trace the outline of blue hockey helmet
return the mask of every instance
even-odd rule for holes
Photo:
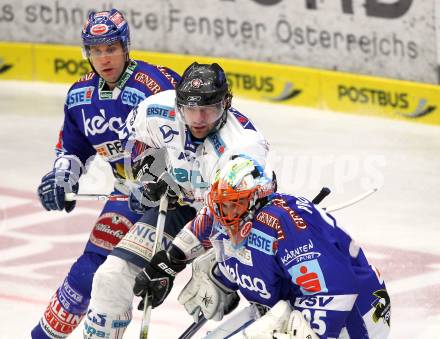
[[[82,39],[85,52],[90,46],[103,44],[110,45],[117,41],[120,41],[125,52],[129,53],[130,37],[129,26],[122,13],[116,9],[112,9],[109,11],[91,12],[82,30]]]

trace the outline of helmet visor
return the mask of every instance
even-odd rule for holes
[[[210,105],[200,106],[192,104],[187,105],[177,104],[177,108],[179,115],[186,125],[191,126],[202,126],[212,124],[218,121],[221,117],[225,109],[224,101],[214,104]]]
[[[98,59],[106,57],[112,57],[124,55],[126,53],[123,48],[118,39],[110,44],[104,44],[85,46],[83,48],[83,57],[90,59]]]

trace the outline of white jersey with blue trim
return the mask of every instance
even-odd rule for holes
[[[203,201],[205,192],[209,185],[209,181],[215,170],[219,168],[235,154],[245,154],[251,157],[264,167],[266,163],[269,147],[268,143],[251,121],[244,115],[232,107],[228,109],[226,122],[219,130],[210,134],[203,140],[194,140],[183,120],[179,117],[175,107],[175,90],[168,90],[150,97],[141,102],[138,107],[132,110],[127,119],[125,127],[121,132],[122,136],[127,136],[123,142],[124,146],[130,140],[135,146],[131,152],[132,159],[143,152],[144,146],[159,149],[166,149],[167,155],[167,170],[184,190],[185,196],[196,201]],[[136,143],[141,145],[136,148]]]

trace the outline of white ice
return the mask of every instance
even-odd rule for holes
[[[378,192],[358,204],[334,213],[335,217],[366,250],[371,262],[377,265],[387,282],[392,302],[392,339],[417,338],[432,339],[440,337],[440,217],[439,206],[440,172],[440,127],[430,126],[409,122],[360,116],[257,102],[234,98],[234,106],[252,118],[268,138],[274,151],[272,162],[277,171],[281,190],[311,198],[324,186],[331,188],[333,193],[321,204],[326,206],[346,201],[375,186],[381,187]],[[54,155],[53,150],[62,121],[64,98],[68,88],[64,85],[7,81],[0,81],[0,315],[1,323],[0,338],[30,338],[30,331],[40,318],[52,294],[67,272],[71,264],[80,253],[99,210],[99,204],[81,203],[72,214],[46,212],[40,207],[35,194],[36,188],[41,178],[51,167]],[[153,311],[151,338],[176,338],[191,323],[191,319],[176,301],[178,292],[190,275],[187,269],[177,280],[174,290],[164,305]],[[102,161],[96,161],[87,177],[81,178],[81,192],[97,193],[107,192],[111,184],[109,170]],[[126,333],[126,338],[138,338],[140,311],[135,311],[134,320]],[[201,335],[217,324],[208,323],[199,333]],[[81,327],[72,334],[71,339],[81,338]]]

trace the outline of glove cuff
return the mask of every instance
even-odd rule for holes
[[[151,260],[150,264],[145,269],[153,268],[157,271],[159,269],[168,276],[173,278],[186,267],[186,262],[178,260],[174,260],[170,256],[168,252],[163,249],[155,254]]]
[[[57,158],[54,163],[53,167],[54,171],[68,171],[74,174],[75,179],[76,177],[76,183],[82,174],[86,172],[86,170],[83,164],[79,158],[77,156],[73,155],[62,155]]]

